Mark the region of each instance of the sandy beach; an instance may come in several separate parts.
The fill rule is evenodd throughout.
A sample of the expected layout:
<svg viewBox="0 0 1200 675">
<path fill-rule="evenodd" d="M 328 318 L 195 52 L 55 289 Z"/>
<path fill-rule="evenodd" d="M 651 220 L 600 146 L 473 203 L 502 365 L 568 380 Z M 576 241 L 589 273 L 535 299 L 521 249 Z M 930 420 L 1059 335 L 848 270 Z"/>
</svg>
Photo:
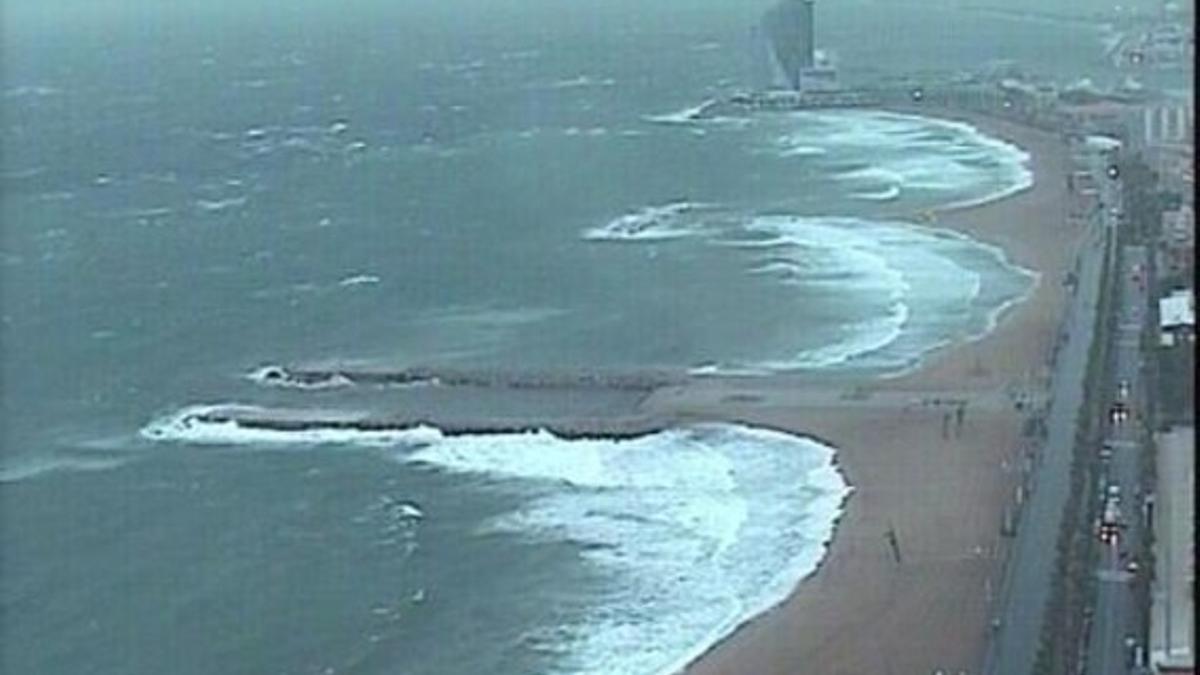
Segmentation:
<svg viewBox="0 0 1200 675">
<path fill-rule="evenodd" d="M 679 418 L 734 419 L 816 437 L 838 448 L 838 461 L 853 491 L 824 563 L 783 604 L 747 624 L 687 670 L 688 675 L 818 673 L 824 675 L 932 673 L 936 670 L 978 672 L 1007 544 L 1001 530 L 1004 510 L 1014 493 L 1026 413 L 1016 411 L 1012 396 L 1017 390 L 1035 395 L 1045 383 L 1067 291 L 1061 281 L 1072 266 L 1082 230 L 1066 219 L 1066 149 L 1062 139 L 1046 133 L 990 119 L 927 111 L 931 115 L 968 121 L 993 136 L 1013 142 L 1029 152 L 1036 185 L 1019 194 L 981 206 L 937 213 L 933 226 L 951 228 L 1004 249 L 1012 261 L 1041 275 L 1030 296 L 1007 313 L 996 330 L 978 341 L 946 348 L 930 356 L 922 367 L 904 376 L 878 381 L 820 383 L 797 376 L 767 380 L 714 380 L 661 390 L 642 404 L 646 412 Z M 951 407 L 932 404 L 932 399 L 967 401 L 960 427 Z"/>
<path fill-rule="evenodd" d="M 271 387 L 319 387 L 331 382 L 371 390 L 372 407 L 352 419 L 293 416 L 276 411 L 206 413 L 218 424 L 236 418 L 241 425 L 288 431 L 312 426 L 377 431 L 432 424 L 452 433 L 507 432 L 545 427 L 562 436 L 632 437 L 687 422 L 734 421 L 813 437 L 837 449 L 838 466 L 853 489 L 824 562 L 781 604 L 745 625 L 687 669 L 687 675 L 839 675 L 979 672 L 1009 542 L 1002 531 L 1030 440 L 1023 436 L 1024 425 L 1043 400 L 1068 289 L 1062 283 L 1074 264 L 1084 231 L 1067 217 L 1067 149 L 1063 140 L 1051 134 L 989 119 L 927 109 L 923 114 L 969 122 L 989 135 L 1012 142 L 1028 152 L 1035 183 L 1028 190 L 982 205 L 924 213 L 883 213 L 886 217 L 955 230 L 1002 249 L 1012 262 L 1038 275 L 1027 297 L 1004 312 L 997 328 L 980 339 L 935 351 L 910 373 L 881 379 L 863 374 L 790 374 L 767 377 L 687 377 L 677 373 L 600 374 L 596 373 L 545 374 L 427 370 L 361 371 L 322 367 L 262 370 L 259 384 Z M 376 383 L 438 381 L 440 386 L 377 390 Z"/>
</svg>

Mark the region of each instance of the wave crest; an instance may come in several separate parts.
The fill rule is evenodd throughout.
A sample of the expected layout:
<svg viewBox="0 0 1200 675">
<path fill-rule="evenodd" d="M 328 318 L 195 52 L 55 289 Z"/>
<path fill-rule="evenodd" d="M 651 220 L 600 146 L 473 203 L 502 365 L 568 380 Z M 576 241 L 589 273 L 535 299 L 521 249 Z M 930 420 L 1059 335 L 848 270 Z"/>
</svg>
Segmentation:
<svg viewBox="0 0 1200 675">
<path fill-rule="evenodd" d="M 562 439 L 548 432 L 448 435 L 433 426 L 386 434 L 346 430 L 262 432 L 238 428 L 235 422 L 205 420 L 244 407 L 192 406 L 148 425 L 142 434 L 154 440 L 235 444 L 347 444 L 392 447 L 394 460 L 452 474 L 478 475 L 520 497 L 517 507 L 484 523 L 485 531 L 578 546 L 582 559 L 621 580 L 578 620 L 547 635 L 545 647 L 561 654 L 572 672 L 600 673 L 621 672 L 674 673 L 756 615 L 783 601 L 822 561 L 850 489 L 834 463 L 835 449 L 800 436 L 736 424 L 709 424 L 669 429 L 630 439 Z M 417 519 L 418 511 L 403 512 Z"/>
<path fill-rule="evenodd" d="M 584 234 L 584 239 L 596 241 L 656 241 L 683 238 L 696 234 L 696 228 L 684 218 L 702 206 L 691 202 L 681 201 L 659 206 L 650 206 L 635 212 L 618 217 L 605 225 L 587 230 Z"/>
</svg>

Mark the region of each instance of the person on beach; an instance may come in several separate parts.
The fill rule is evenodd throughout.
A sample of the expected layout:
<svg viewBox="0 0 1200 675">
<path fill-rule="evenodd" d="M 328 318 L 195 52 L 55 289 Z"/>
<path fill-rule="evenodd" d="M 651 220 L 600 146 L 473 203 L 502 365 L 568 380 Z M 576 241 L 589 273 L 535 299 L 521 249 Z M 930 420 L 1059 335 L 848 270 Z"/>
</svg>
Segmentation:
<svg viewBox="0 0 1200 675">
<path fill-rule="evenodd" d="M 893 526 L 889 525 L 889 528 L 885 535 L 892 550 L 894 561 L 898 564 L 902 564 L 902 558 L 898 542 L 898 538 Z"/>
</svg>

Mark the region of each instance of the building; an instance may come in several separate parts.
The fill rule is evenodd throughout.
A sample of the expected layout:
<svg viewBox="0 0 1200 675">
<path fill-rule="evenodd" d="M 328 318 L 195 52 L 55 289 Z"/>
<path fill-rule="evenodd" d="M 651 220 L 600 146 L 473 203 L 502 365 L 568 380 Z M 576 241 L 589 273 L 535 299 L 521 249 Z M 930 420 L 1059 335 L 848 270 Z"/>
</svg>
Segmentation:
<svg viewBox="0 0 1200 675">
<path fill-rule="evenodd" d="M 1183 342 L 1194 342 L 1195 317 L 1194 312 L 1194 293 L 1189 288 L 1175 291 L 1159 300 L 1159 314 L 1161 338 L 1163 346 L 1171 346 Z"/>
<path fill-rule="evenodd" d="M 777 80 L 782 80 L 781 85 L 795 91 L 814 88 L 829 89 L 833 65 L 829 59 L 819 60 L 816 46 L 814 0 L 781 0 L 763 16 L 761 35 L 769 47 L 770 69 L 778 74 Z"/>
<path fill-rule="evenodd" d="M 1194 108 L 1189 102 L 1173 101 L 1146 105 L 1143 109 L 1141 118 L 1138 122 L 1135 134 L 1131 134 L 1131 140 L 1142 146 L 1151 146 L 1164 144 L 1189 143 L 1194 134 Z"/>
<path fill-rule="evenodd" d="M 1193 206 L 1184 204 L 1179 210 L 1163 212 L 1162 235 L 1163 243 L 1168 251 L 1178 251 L 1182 254 L 1194 251 L 1195 223 Z"/>
<path fill-rule="evenodd" d="M 1173 279 L 1194 279 L 1195 267 L 1195 223 L 1193 206 L 1185 203 L 1177 210 L 1163 213 L 1162 232 L 1157 258 L 1160 274 Z"/>
<path fill-rule="evenodd" d="M 1190 200 L 1194 183 L 1194 148 L 1190 141 L 1155 145 L 1144 148 L 1142 154 L 1146 162 L 1159 178 L 1160 185 L 1167 190 L 1178 194 Z"/>
<path fill-rule="evenodd" d="M 1195 40 L 1191 27 L 1192 21 L 1182 14 L 1175 16 L 1166 13 L 1156 22 L 1150 26 L 1133 30 L 1121 36 L 1109 54 L 1115 65 L 1122 68 L 1145 69 L 1173 69 L 1182 68 L 1193 62 L 1195 57 Z"/>
<path fill-rule="evenodd" d="M 1111 136 L 1117 138 L 1126 138 L 1135 121 L 1141 114 L 1140 107 L 1123 102 L 1108 100 L 1102 100 L 1093 102 L 1079 103 L 1065 102 L 1060 108 L 1060 112 L 1065 122 L 1071 127 L 1082 133 Z"/>
<path fill-rule="evenodd" d="M 1153 515 L 1151 524 L 1155 532 L 1155 573 L 1151 593 L 1149 664 L 1153 672 L 1159 674 L 1195 673 L 1194 568 L 1194 461 L 1195 455 L 1194 426 L 1178 426 L 1155 436 L 1158 469 L 1156 473 L 1158 482 L 1152 504 Z"/>
</svg>

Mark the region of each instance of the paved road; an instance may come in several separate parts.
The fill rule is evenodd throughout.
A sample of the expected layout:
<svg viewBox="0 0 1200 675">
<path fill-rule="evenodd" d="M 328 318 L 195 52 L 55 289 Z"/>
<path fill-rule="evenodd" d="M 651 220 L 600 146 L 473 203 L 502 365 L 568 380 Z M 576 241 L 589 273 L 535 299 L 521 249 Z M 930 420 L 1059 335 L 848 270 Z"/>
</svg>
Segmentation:
<svg viewBox="0 0 1200 675">
<path fill-rule="evenodd" d="M 984 672 L 990 675 L 1031 675 L 1038 650 L 1045 609 L 1050 593 L 1061 521 L 1070 489 L 1070 468 L 1076 431 L 1076 422 L 1082 402 L 1089 352 L 1093 337 L 1104 256 L 1104 228 L 1094 226 L 1094 231 L 1081 250 L 1078 283 L 1065 320 L 1067 339 L 1060 351 L 1055 366 L 1051 393 L 1052 403 L 1046 420 L 1047 434 L 1039 466 L 1032 474 L 1031 493 L 1018 517 L 1017 528 L 998 602 L 994 634 L 985 657 Z"/>
<path fill-rule="evenodd" d="M 1126 640 L 1143 641 L 1144 631 L 1138 624 L 1135 599 L 1129 583 L 1135 578 L 1128 566 L 1132 554 L 1140 549 L 1143 536 L 1143 505 L 1139 482 L 1139 457 L 1146 439 L 1141 414 L 1146 394 L 1140 374 L 1140 336 L 1147 303 L 1143 282 L 1134 279 L 1136 273 L 1145 278 L 1147 252 L 1144 247 L 1124 247 L 1118 282 L 1118 327 L 1112 336 L 1113 378 L 1106 393 L 1109 402 L 1123 401 L 1130 409 L 1130 418 L 1124 422 L 1109 421 L 1106 442 L 1112 449 L 1111 458 L 1105 462 L 1100 493 L 1114 488 L 1119 490 L 1123 521 L 1126 525 L 1115 541 L 1103 548 L 1098 570 L 1097 600 L 1088 639 L 1086 670 L 1087 675 L 1126 675 L 1131 672 L 1131 650 Z M 1146 573 L 1144 566 L 1138 566 L 1137 574 Z"/>
</svg>

